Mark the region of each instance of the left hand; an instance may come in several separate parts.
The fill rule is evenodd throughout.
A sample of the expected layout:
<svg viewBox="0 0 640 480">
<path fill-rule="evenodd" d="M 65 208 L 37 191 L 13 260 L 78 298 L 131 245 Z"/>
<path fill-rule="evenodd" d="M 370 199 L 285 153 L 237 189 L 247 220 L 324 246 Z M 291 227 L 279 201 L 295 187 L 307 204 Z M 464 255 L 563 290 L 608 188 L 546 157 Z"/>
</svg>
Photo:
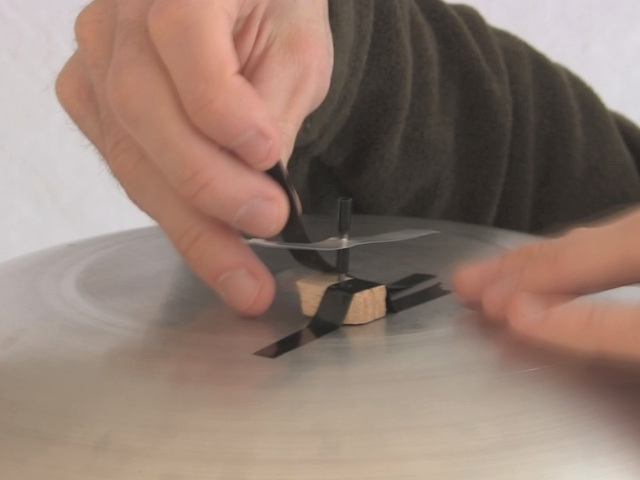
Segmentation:
<svg viewBox="0 0 640 480">
<path fill-rule="evenodd" d="M 588 356 L 599 356 L 640 362 L 640 294 L 636 302 L 621 302 L 599 298 L 590 298 L 586 295 L 640 282 L 640 208 L 631 213 L 598 226 L 577 229 L 560 238 L 541 241 L 510 252 L 497 258 L 461 267 L 454 273 L 454 288 L 465 304 L 480 311 L 490 320 L 508 323 L 509 327 L 518 334 L 531 340 L 545 343 L 572 350 Z"/>
</svg>

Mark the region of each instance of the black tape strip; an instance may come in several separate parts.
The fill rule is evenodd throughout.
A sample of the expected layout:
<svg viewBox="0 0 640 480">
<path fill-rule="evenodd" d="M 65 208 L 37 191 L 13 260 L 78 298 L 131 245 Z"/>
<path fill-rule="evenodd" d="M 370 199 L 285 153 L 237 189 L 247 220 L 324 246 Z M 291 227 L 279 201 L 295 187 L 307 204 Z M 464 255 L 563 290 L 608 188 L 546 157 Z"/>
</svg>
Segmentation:
<svg viewBox="0 0 640 480">
<path fill-rule="evenodd" d="M 437 276 L 430 274 L 413 274 L 387 285 L 387 292 L 391 292 L 402 291 L 415 287 L 420 284 L 434 279 Z"/>
<path fill-rule="evenodd" d="M 340 328 L 347 314 L 354 295 L 362 291 L 378 286 L 380 284 L 360 279 L 352 279 L 337 283 L 329 286 L 323 296 L 317 312 L 307 327 L 284 338 L 256 352 L 255 355 L 273 359 L 300 347 Z"/>
<path fill-rule="evenodd" d="M 285 226 L 281 233 L 281 237 L 285 242 L 294 243 L 311 243 L 311 240 L 306 231 L 297 207 L 296 193 L 285 168 L 280 160 L 277 164 L 266 172 L 270 177 L 278 183 L 285 192 L 289 201 L 290 209 L 289 217 Z M 335 267 L 328 262 L 316 250 L 306 250 L 290 249 L 289 251 L 296 261 L 308 268 L 324 272 L 330 272 L 335 271 Z"/>
<path fill-rule="evenodd" d="M 339 329 L 343 323 L 355 294 L 381 284 L 355 278 L 345 281 L 330 285 L 325 292 L 317 312 L 307 327 L 284 338 L 256 352 L 255 355 L 273 359 L 309 343 L 314 340 Z M 406 292 L 427 281 L 433 280 L 436 276 L 428 274 L 414 274 L 387 285 L 386 307 L 389 312 L 396 313 L 436 299 L 451 293 L 450 291 L 442 288 L 442 284 L 438 283 L 411 293 Z"/>
<path fill-rule="evenodd" d="M 388 292 L 386 299 L 387 310 L 393 313 L 399 312 L 436 299 L 447 295 L 451 293 L 451 291 L 442 288 L 442 284 L 439 283 L 406 295 L 402 289 L 395 292 Z"/>
</svg>

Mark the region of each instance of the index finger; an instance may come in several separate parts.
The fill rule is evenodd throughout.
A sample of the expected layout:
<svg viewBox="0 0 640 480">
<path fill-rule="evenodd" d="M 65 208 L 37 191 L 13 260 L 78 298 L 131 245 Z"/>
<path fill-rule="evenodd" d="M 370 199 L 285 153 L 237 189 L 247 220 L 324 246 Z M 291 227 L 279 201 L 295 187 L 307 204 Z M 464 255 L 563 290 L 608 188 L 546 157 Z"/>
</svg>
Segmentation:
<svg viewBox="0 0 640 480">
<path fill-rule="evenodd" d="M 517 278 L 517 284 L 513 289 L 541 293 L 568 294 L 587 294 L 637 282 L 640 278 L 640 250 L 637 243 L 640 238 L 640 211 L 637 211 L 603 225 L 577 229 L 562 237 L 532 244 L 492 260 L 461 268 L 456 274 L 455 283 L 460 294 L 470 302 L 477 301 L 488 286 L 508 276 Z"/>
<path fill-rule="evenodd" d="M 244 12 L 237 11 L 239 2 L 227 2 L 204 0 L 194 0 L 187 2 L 176 2 L 172 0 L 156 0 L 149 14 L 149 32 L 159 55 L 168 70 L 189 118 L 204 134 L 221 146 L 231 151 L 255 168 L 265 170 L 275 164 L 281 153 L 281 142 L 276 123 L 267 107 L 244 75 L 235 42 L 236 29 Z M 259 36 L 258 30 L 246 34 Z M 249 24 L 252 19 L 243 19 Z M 260 3 L 255 8 L 263 8 Z M 254 42 L 262 41 L 257 37 Z"/>
</svg>

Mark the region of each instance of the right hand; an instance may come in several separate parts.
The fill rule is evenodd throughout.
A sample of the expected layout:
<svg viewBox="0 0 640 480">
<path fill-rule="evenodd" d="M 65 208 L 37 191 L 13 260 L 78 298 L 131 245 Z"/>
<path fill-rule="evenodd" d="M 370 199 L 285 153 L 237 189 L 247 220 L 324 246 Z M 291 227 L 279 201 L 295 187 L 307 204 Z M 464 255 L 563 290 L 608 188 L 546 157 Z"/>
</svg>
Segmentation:
<svg viewBox="0 0 640 480">
<path fill-rule="evenodd" d="M 637 284 L 640 280 L 640 255 L 637 250 L 640 236 L 640 208 L 621 216 L 612 217 L 602 224 L 594 224 L 574 230 L 558 238 L 542 240 L 493 258 L 460 267 L 454 275 L 454 287 L 465 304 L 480 311 L 489 320 L 506 323 L 514 332 L 530 341 L 545 344 L 586 356 L 631 361 L 640 365 L 640 303 L 634 290 L 606 296 L 592 296 L 618 287 Z"/>
<path fill-rule="evenodd" d="M 276 291 L 272 275 L 239 236 L 238 231 L 267 238 L 278 233 L 286 222 L 289 206 L 283 190 L 263 173 L 281 158 L 286 162 L 291 153 L 297 133 L 306 116 L 319 106 L 328 92 L 333 62 L 332 40 L 328 17 L 328 0 L 95 0 L 80 13 L 76 25 L 78 48 L 58 77 L 57 91 L 61 104 L 103 156 L 131 199 L 143 210 L 155 219 L 193 270 L 221 296 L 227 304 L 243 314 L 257 315 L 269 307 Z"/>
</svg>

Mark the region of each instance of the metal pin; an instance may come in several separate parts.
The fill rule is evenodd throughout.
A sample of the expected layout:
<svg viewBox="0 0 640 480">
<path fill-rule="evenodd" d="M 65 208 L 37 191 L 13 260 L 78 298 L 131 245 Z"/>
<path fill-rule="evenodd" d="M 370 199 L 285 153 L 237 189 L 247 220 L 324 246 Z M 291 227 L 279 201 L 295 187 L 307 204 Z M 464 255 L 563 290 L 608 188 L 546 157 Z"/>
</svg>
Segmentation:
<svg viewBox="0 0 640 480">
<path fill-rule="evenodd" d="M 351 228 L 352 218 L 352 198 L 339 198 L 339 205 L 338 228 L 342 241 L 346 244 L 347 240 L 348 241 Z M 337 251 L 336 258 L 336 269 L 338 273 L 338 278 L 340 282 L 345 282 L 349 268 L 349 248 L 344 248 Z"/>
</svg>

